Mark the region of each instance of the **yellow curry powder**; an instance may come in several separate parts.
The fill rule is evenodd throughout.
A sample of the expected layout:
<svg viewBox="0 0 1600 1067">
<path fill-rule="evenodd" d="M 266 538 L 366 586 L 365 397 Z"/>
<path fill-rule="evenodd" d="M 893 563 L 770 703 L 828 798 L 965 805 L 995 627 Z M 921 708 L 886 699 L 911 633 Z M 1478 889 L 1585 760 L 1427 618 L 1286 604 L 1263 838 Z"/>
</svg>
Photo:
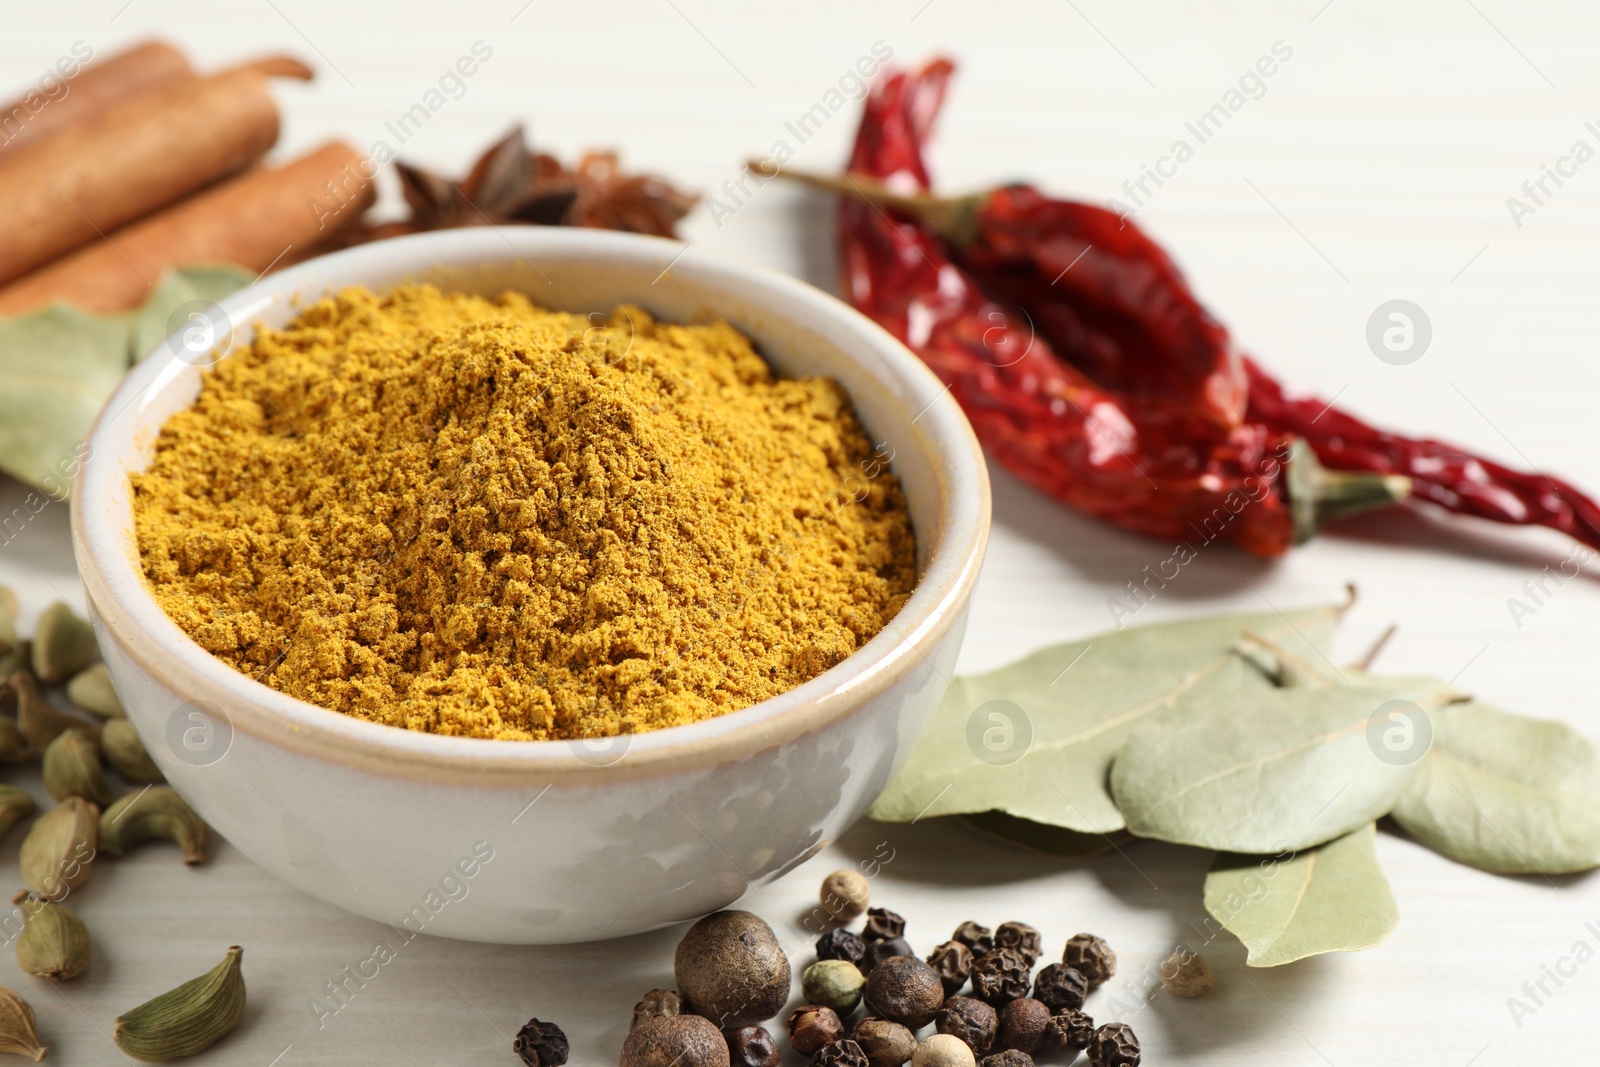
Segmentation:
<svg viewBox="0 0 1600 1067">
<path fill-rule="evenodd" d="M 196 404 L 166 422 L 147 473 L 134 476 L 136 532 L 145 576 L 164 611 L 207 651 L 274 688 L 338 712 L 409 729 L 486 738 L 563 739 L 649 730 L 714 717 L 783 692 L 844 659 L 882 629 L 904 603 L 915 581 L 914 540 L 899 484 L 859 424 L 845 390 L 831 379 L 779 379 L 732 326 L 658 324 L 639 308 L 621 307 L 599 325 L 580 315 L 543 311 L 515 292 L 490 300 L 411 286 L 382 299 L 358 287 L 312 305 L 284 329 L 265 331 L 206 375 Z"/>
</svg>

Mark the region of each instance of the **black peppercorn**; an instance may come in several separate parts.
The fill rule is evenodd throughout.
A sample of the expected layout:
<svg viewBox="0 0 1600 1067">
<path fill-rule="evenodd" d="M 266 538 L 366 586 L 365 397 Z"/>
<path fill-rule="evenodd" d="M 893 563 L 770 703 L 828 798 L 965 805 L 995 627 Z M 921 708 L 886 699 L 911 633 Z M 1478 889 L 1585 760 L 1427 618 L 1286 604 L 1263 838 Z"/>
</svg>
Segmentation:
<svg viewBox="0 0 1600 1067">
<path fill-rule="evenodd" d="M 996 948 L 1010 948 L 1016 950 L 1025 957 L 1030 967 L 1036 962 L 1042 953 L 1042 940 L 1039 930 L 1029 925 L 1018 922 L 1007 922 L 1000 925 L 994 932 L 994 944 Z"/>
<path fill-rule="evenodd" d="M 1095 1030 L 1095 1025 L 1092 1018 L 1080 1010 L 1067 1009 L 1054 1015 L 1045 1026 L 1045 1042 L 1075 1054 L 1086 1049 Z"/>
<path fill-rule="evenodd" d="M 558 1025 L 532 1018 L 520 1029 L 513 1041 L 513 1049 L 527 1067 L 556 1067 L 567 1063 L 570 1050 L 568 1039 Z"/>
<path fill-rule="evenodd" d="M 873 941 L 867 944 L 864 958 L 860 966 L 864 971 L 869 972 L 886 959 L 897 956 L 914 956 L 914 951 L 908 942 L 902 937 L 893 937 Z"/>
<path fill-rule="evenodd" d="M 956 1036 L 971 1048 L 975 1055 L 983 1055 L 993 1047 L 998 1025 L 998 1017 L 994 1008 L 980 1000 L 968 997 L 957 996 L 947 999 L 934 1019 L 937 1032 Z"/>
<path fill-rule="evenodd" d="M 1012 1049 L 988 1056 L 981 1060 L 980 1067 L 1035 1067 L 1035 1062 L 1031 1056 L 1021 1051 Z"/>
<path fill-rule="evenodd" d="M 973 962 L 973 952 L 964 944 L 958 941 L 950 940 L 940 945 L 927 957 L 927 961 L 939 975 L 944 985 L 946 995 L 951 996 L 961 989 L 969 977 Z"/>
<path fill-rule="evenodd" d="M 993 1006 L 999 1007 L 1012 1000 L 1027 996 L 1031 977 L 1031 966 L 1023 955 L 1013 948 L 997 948 L 978 959 L 973 966 L 971 979 L 974 995 Z"/>
<path fill-rule="evenodd" d="M 845 960 L 860 965 L 865 955 L 866 945 L 862 938 L 842 926 L 831 930 L 820 937 L 816 943 L 816 953 L 819 960 Z"/>
<path fill-rule="evenodd" d="M 1116 967 L 1116 956 L 1104 939 L 1087 933 L 1079 933 L 1067 941 L 1062 962 L 1078 970 L 1087 979 L 1089 991 L 1093 991 L 1114 975 Z"/>
<path fill-rule="evenodd" d="M 729 1051 L 730 1067 L 779 1067 L 781 1055 L 776 1042 L 771 1033 L 761 1026 L 752 1025 L 725 1032 Z"/>
<path fill-rule="evenodd" d="M 980 957 L 995 948 L 991 929 L 975 922 L 967 921 L 958 926 L 952 935 L 952 939 L 967 946 L 975 957 Z"/>
<path fill-rule="evenodd" d="M 886 960 L 870 972 L 862 998 L 870 1013 L 903 1025 L 915 1031 L 931 1022 L 944 1000 L 943 985 L 936 972 L 925 962 L 913 956 L 895 956 Z"/>
<path fill-rule="evenodd" d="M 630 1030 L 637 1027 L 650 1018 L 681 1015 L 682 1011 L 681 998 L 677 992 L 670 990 L 657 989 L 647 992 L 634 1007 Z"/>
<path fill-rule="evenodd" d="M 901 1024 L 874 1017 L 867 1017 L 856 1024 L 850 1036 L 865 1052 L 872 1067 L 900 1067 L 911 1059 L 916 1049 L 917 1041 L 913 1032 Z"/>
<path fill-rule="evenodd" d="M 1093 1033 L 1088 1044 L 1087 1052 L 1091 1067 L 1139 1067 L 1141 1053 L 1139 1043 L 1130 1026 L 1118 1022 L 1099 1026 Z"/>
<path fill-rule="evenodd" d="M 1037 999 L 1029 998 L 1020 998 L 1005 1005 L 999 1014 L 999 1026 L 996 1038 L 996 1046 L 1003 1050 L 1017 1050 L 1031 1055 L 1039 1045 L 1044 1036 L 1052 1014 L 1049 1008 Z"/>
<path fill-rule="evenodd" d="M 812 1061 L 812 1067 L 871 1067 L 870 1061 L 861 1047 L 853 1040 L 846 1039 L 834 1042 L 818 1050 Z"/>
<path fill-rule="evenodd" d="M 1060 963 L 1052 963 L 1041 970 L 1034 981 L 1033 998 L 1042 1002 L 1054 1011 L 1082 1008 L 1088 992 L 1088 982 L 1076 968 Z"/>
<path fill-rule="evenodd" d="M 868 943 L 882 939 L 902 937 L 905 929 L 905 919 L 897 913 L 881 908 L 870 908 L 867 912 L 867 918 L 861 937 Z"/>
<path fill-rule="evenodd" d="M 825 1006 L 803 1005 L 792 1012 L 786 1022 L 786 1029 L 792 1046 L 802 1054 L 811 1055 L 824 1046 L 840 1039 L 844 1031 L 842 1021 L 834 1010 Z"/>
</svg>

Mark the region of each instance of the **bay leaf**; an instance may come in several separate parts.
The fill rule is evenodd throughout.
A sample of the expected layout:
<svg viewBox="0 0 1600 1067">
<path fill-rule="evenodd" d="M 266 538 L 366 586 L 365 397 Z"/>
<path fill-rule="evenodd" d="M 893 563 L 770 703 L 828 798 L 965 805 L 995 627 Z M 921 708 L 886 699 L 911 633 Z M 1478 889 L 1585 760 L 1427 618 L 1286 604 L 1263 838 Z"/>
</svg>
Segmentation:
<svg viewBox="0 0 1600 1067">
<path fill-rule="evenodd" d="M 1241 940 L 1248 950 L 1247 965 L 1272 968 L 1320 953 L 1366 950 L 1382 942 L 1398 923 L 1398 910 L 1391 890 L 1379 866 L 1375 848 L 1375 825 L 1370 823 L 1318 847 L 1280 856 L 1219 854 L 1204 884 L 1204 906 L 1214 919 Z"/>
<path fill-rule="evenodd" d="M 252 276 L 238 267 L 218 266 L 185 269 L 166 273 L 145 305 L 136 311 L 104 315 L 92 314 L 61 304 L 18 316 L 0 317 L 0 470 L 55 496 L 63 495 L 82 453 L 82 445 L 92 421 L 135 359 L 161 342 L 170 313 L 188 300 L 214 301 L 248 283 Z"/>
<path fill-rule="evenodd" d="M 1083 833 L 1110 834 L 1126 826 L 1106 785 L 1112 758 L 1138 725 L 1163 716 L 1184 701 L 1208 694 L 1219 700 L 1242 693 L 1273 689 L 1276 667 L 1263 666 L 1259 652 L 1239 652 L 1244 631 L 1259 632 L 1305 660 L 1325 660 L 1343 606 L 1326 606 L 1295 611 L 1241 614 L 1125 628 L 1087 640 L 1049 647 L 991 673 L 955 679 L 906 763 L 868 813 L 876 820 L 910 823 L 927 816 L 998 812 Z"/>
<path fill-rule="evenodd" d="M 1134 839 L 1123 830 L 1109 833 L 1084 833 L 1019 818 L 995 811 L 960 816 L 961 820 L 982 835 L 1033 851 L 1066 858 L 1084 859 L 1093 857 L 1120 847 Z"/>
<path fill-rule="evenodd" d="M 1115 758 L 1110 777 L 1111 791 L 1133 835 L 1240 853 L 1278 853 L 1319 845 L 1390 812 L 1421 761 L 1384 758 L 1373 743 L 1374 715 L 1391 702 L 1406 702 L 1430 716 L 1458 697 L 1444 681 L 1429 678 L 1383 679 L 1366 676 L 1351 685 L 1259 688 L 1250 692 L 1190 694 L 1183 713 L 1136 729 Z"/>
<path fill-rule="evenodd" d="M 1391 813 L 1400 826 L 1425 845 L 1457 861 L 1494 872 L 1554 874 L 1586 870 L 1600 865 L 1600 757 L 1587 739 L 1565 724 L 1517 716 L 1476 700 L 1451 706 L 1432 718 L 1432 745 Z"/>
</svg>

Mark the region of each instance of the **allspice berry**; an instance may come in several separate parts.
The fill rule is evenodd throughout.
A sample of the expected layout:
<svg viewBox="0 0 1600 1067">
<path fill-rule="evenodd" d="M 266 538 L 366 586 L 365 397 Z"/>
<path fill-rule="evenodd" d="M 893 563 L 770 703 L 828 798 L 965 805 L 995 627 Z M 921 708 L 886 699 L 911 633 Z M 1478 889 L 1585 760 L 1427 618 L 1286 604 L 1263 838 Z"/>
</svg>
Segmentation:
<svg viewBox="0 0 1600 1067">
<path fill-rule="evenodd" d="M 997 927 L 994 933 L 994 944 L 996 948 L 1011 948 L 1020 953 L 1027 961 L 1030 968 L 1039 958 L 1042 953 L 1042 938 L 1040 932 L 1030 925 L 1018 922 L 1006 922 Z"/>
<path fill-rule="evenodd" d="M 902 1067 L 913 1057 L 917 1044 L 914 1033 L 904 1025 L 877 1017 L 868 1017 L 858 1022 L 850 1036 L 867 1055 L 871 1067 Z"/>
<path fill-rule="evenodd" d="M 645 1021 L 651 1018 L 676 1016 L 682 1014 L 681 998 L 677 992 L 670 990 L 656 989 L 648 992 L 634 1007 L 630 1029 L 636 1028 Z"/>
<path fill-rule="evenodd" d="M 1000 1011 L 995 1046 L 1002 1050 L 1017 1050 L 1031 1055 L 1041 1044 L 1052 1016 L 1050 1009 L 1041 1001 L 1031 998 L 1020 998 L 1005 1005 Z"/>
<path fill-rule="evenodd" d="M 998 1017 L 994 1007 L 974 998 L 957 996 L 948 999 L 939 1010 L 934 1020 L 937 1032 L 960 1038 L 977 1055 L 986 1054 L 993 1046 L 998 1025 Z"/>
<path fill-rule="evenodd" d="M 677 988 L 684 1001 L 685 1010 L 706 1017 L 722 1028 L 733 1029 L 770 1019 L 780 1011 L 790 992 L 791 974 L 789 962 L 771 928 L 757 916 L 745 911 L 723 911 L 707 916 L 692 926 L 677 947 L 674 964 Z"/>
<path fill-rule="evenodd" d="M 939 974 L 947 996 L 952 996 L 961 989 L 969 977 L 973 963 L 973 954 L 967 946 L 959 941 L 951 940 L 937 946 L 927 958 L 927 962 Z"/>
<path fill-rule="evenodd" d="M 996 948 L 974 962 L 971 978 L 974 995 L 995 1007 L 999 1007 L 1012 1000 L 1027 996 L 1029 990 L 1031 966 L 1023 955 L 1013 948 Z"/>
<path fill-rule="evenodd" d="M 1060 963 L 1051 963 L 1041 970 L 1034 981 L 1033 996 L 1054 1011 L 1082 1008 L 1088 992 L 1088 982 L 1076 968 Z"/>
<path fill-rule="evenodd" d="M 624 1043 L 618 1067 L 730 1067 L 729 1047 L 721 1032 L 708 1019 L 693 1015 L 652 1017 L 631 1031 Z"/>
<path fill-rule="evenodd" d="M 846 960 L 821 960 L 807 968 L 802 977 L 802 991 L 808 1003 L 829 1007 L 842 1017 L 849 1016 L 859 1003 L 866 978 L 856 965 Z"/>
<path fill-rule="evenodd" d="M 1098 1027 L 1091 1037 L 1086 1051 L 1091 1067 L 1138 1067 L 1141 1056 L 1140 1045 L 1132 1029 L 1124 1023 L 1110 1023 Z"/>
<path fill-rule="evenodd" d="M 937 973 L 925 962 L 913 956 L 894 956 L 884 961 L 869 974 L 863 996 L 869 1011 L 878 1016 L 903 1025 L 915 1031 L 931 1022 L 944 1000 L 943 985 Z"/>
<path fill-rule="evenodd" d="M 870 898 L 870 883 L 862 873 L 853 869 L 841 869 L 831 873 L 822 882 L 820 896 L 822 907 L 834 920 L 847 921 L 860 915 L 865 911 Z"/>
<path fill-rule="evenodd" d="M 791 1045 L 799 1052 L 805 1055 L 812 1055 L 824 1046 L 839 1040 L 844 1035 L 844 1027 L 838 1014 L 831 1008 L 819 1005 L 802 1005 L 791 1013 L 786 1022 L 786 1029 Z"/>
<path fill-rule="evenodd" d="M 1078 970 L 1087 979 L 1089 991 L 1093 991 L 1114 975 L 1116 967 L 1116 957 L 1106 940 L 1091 934 L 1079 933 L 1067 941 L 1062 962 Z"/>
<path fill-rule="evenodd" d="M 1168 992 L 1180 997 L 1189 998 L 1203 995 L 1213 987 L 1212 972 L 1204 958 L 1193 952 L 1181 948 L 1174 951 L 1160 966 L 1159 973 L 1162 985 Z"/>
<path fill-rule="evenodd" d="M 934 1034 L 919 1044 L 912 1058 L 912 1067 L 976 1067 L 976 1057 L 970 1048 L 958 1038 L 945 1034 Z"/>
<path fill-rule="evenodd" d="M 730 1067 L 779 1067 L 781 1054 L 775 1039 L 765 1027 L 752 1025 L 729 1031 L 724 1034 L 728 1046 Z"/>
</svg>

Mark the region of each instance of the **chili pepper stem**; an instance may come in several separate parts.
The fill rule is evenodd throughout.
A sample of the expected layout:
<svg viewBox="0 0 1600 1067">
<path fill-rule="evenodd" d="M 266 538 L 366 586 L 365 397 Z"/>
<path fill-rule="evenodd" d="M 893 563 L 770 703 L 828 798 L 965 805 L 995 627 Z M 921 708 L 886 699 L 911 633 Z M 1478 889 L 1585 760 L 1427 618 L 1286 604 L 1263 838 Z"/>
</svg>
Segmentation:
<svg viewBox="0 0 1600 1067">
<path fill-rule="evenodd" d="M 751 160 L 746 167 L 759 178 L 767 179 L 780 178 L 846 196 L 853 196 L 881 208 L 892 208 L 912 216 L 946 241 L 958 247 L 971 244 L 977 236 L 979 210 L 988 198 L 987 192 L 952 198 L 937 197 L 927 193 L 908 194 L 895 192 L 879 179 L 856 173 L 832 176 L 778 167 L 766 161 Z"/>
<path fill-rule="evenodd" d="M 1411 479 L 1402 475 L 1339 471 L 1326 468 L 1317 459 L 1309 444 L 1303 438 L 1294 438 L 1287 465 L 1287 489 L 1296 545 L 1304 543 L 1327 521 L 1398 503 L 1411 493 Z"/>
</svg>

